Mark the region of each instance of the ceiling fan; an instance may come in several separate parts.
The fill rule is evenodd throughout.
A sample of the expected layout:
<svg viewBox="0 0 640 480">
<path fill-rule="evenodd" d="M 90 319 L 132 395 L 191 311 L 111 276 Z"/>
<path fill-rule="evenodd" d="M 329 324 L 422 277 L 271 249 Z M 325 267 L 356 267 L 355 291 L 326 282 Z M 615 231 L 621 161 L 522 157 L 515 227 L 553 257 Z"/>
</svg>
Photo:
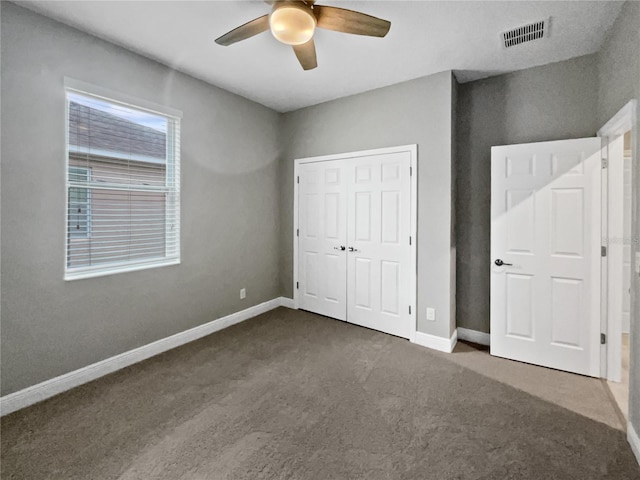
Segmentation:
<svg viewBox="0 0 640 480">
<path fill-rule="evenodd" d="M 265 0 L 266 3 L 272 5 L 271 13 L 262 16 L 248 22 L 228 32 L 215 40 L 218 45 L 226 46 L 244 40 L 270 29 L 274 37 L 281 42 L 292 46 L 296 56 L 304 70 L 310 70 L 317 67 L 316 51 L 313 36 L 316 27 L 346 33 L 378 37 L 384 37 L 390 29 L 391 22 L 362 13 L 337 7 L 315 5 L 313 0 Z"/>
</svg>

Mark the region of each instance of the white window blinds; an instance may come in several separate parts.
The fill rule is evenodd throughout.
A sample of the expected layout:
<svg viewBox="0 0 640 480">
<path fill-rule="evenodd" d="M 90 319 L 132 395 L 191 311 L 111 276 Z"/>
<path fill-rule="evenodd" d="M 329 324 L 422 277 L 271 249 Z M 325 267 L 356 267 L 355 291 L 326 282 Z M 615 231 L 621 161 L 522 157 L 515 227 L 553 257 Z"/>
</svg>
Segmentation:
<svg viewBox="0 0 640 480">
<path fill-rule="evenodd" d="M 66 262 L 65 279 L 74 279 L 179 263 L 180 255 L 180 122 L 179 118 L 67 88 L 67 151 Z"/>
</svg>

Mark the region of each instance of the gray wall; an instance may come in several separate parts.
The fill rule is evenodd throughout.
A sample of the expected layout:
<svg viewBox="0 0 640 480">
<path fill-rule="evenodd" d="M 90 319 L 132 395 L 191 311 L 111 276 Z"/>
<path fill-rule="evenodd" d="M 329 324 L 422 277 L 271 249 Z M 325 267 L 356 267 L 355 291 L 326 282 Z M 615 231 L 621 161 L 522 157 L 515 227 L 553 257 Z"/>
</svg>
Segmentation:
<svg viewBox="0 0 640 480">
<path fill-rule="evenodd" d="M 264 107 L 184 75 L 128 51 L 2 1 L 2 91 L 1 275 L 2 279 L 1 391 L 3 395 L 278 296 L 279 292 L 278 235 L 278 124 L 280 115 Z M 66 76 L 182 110 L 182 265 L 70 282 L 63 281 L 64 255 L 65 103 L 62 77 Z M 247 287 L 247 300 L 239 301 L 239 288 Z"/>
<path fill-rule="evenodd" d="M 627 2 L 623 7 L 607 38 L 598 56 L 599 85 L 598 126 L 602 126 L 630 100 L 634 98 L 640 101 L 640 20 L 640 2 Z M 640 279 L 636 273 L 632 277 L 631 302 L 632 300 L 630 350 L 631 354 L 630 369 L 630 392 L 629 415 L 635 431 L 640 434 Z M 631 252 L 640 252 L 640 172 L 638 162 L 640 155 L 640 135 L 637 135 L 633 147 L 635 151 L 635 162 L 633 166 L 634 195 L 632 211 L 633 219 L 633 237 L 635 241 Z M 636 125 L 640 130 L 640 107 L 637 111 Z"/>
<path fill-rule="evenodd" d="M 418 144 L 418 296 L 417 313 L 418 329 L 423 332 L 448 338 L 455 327 L 455 318 L 451 309 L 452 247 L 451 225 L 452 211 L 452 102 L 453 81 L 450 71 L 336 100 L 285 114 L 282 125 L 283 159 L 280 172 L 281 190 L 281 289 L 284 295 L 292 297 L 293 267 L 292 238 L 293 204 L 293 177 L 294 159 L 306 157 L 409 144 Z M 427 306 L 436 308 L 436 321 L 426 321 L 425 310 Z"/>
<path fill-rule="evenodd" d="M 490 279 L 490 225 L 491 175 L 490 152 L 491 146 L 594 136 L 598 128 L 596 116 L 598 93 L 597 59 L 595 54 L 566 61 L 459 85 L 457 109 L 456 160 L 457 193 L 456 197 L 457 279 L 457 326 L 489 333 Z"/>
</svg>

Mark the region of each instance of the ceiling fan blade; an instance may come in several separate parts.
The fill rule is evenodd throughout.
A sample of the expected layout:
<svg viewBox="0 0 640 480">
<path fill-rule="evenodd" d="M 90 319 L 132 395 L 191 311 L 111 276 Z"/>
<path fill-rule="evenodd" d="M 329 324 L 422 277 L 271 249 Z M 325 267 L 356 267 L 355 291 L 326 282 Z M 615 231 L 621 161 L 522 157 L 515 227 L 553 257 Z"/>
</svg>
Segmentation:
<svg viewBox="0 0 640 480">
<path fill-rule="evenodd" d="M 317 66 L 316 50 L 313 38 L 301 45 L 293 46 L 293 49 L 301 65 L 304 70 L 310 70 L 316 68 Z"/>
<path fill-rule="evenodd" d="M 322 28 L 340 32 L 377 37 L 384 37 L 388 32 L 391 26 L 391 22 L 359 12 L 336 7 L 315 5 L 313 11 L 317 19 L 317 26 Z"/>
<path fill-rule="evenodd" d="M 227 46 L 246 39 L 270 29 L 269 28 L 269 16 L 268 14 L 250 21 L 228 32 L 215 40 L 216 43 L 223 46 Z"/>
</svg>

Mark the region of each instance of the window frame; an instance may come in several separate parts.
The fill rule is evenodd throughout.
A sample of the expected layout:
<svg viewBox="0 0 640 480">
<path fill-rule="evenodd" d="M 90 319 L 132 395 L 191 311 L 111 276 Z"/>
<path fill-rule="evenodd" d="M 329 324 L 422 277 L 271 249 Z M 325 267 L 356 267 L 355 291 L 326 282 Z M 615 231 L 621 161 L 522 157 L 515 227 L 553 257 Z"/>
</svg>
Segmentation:
<svg viewBox="0 0 640 480">
<path fill-rule="evenodd" d="M 104 276 L 180 264 L 181 260 L 180 202 L 181 198 L 180 163 L 180 125 L 183 113 L 178 110 L 80 81 L 65 77 L 63 94 L 65 105 L 65 155 L 64 166 L 65 170 L 64 241 L 64 280 L 74 280 Z M 68 267 L 69 248 L 74 239 L 68 233 L 69 219 L 69 188 L 74 186 L 69 178 L 70 159 L 69 136 L 69 93 L 79 94 L 164 117 L 167 121 L 166 177 L 165 187 L 160 187 L 169 195 L 174 195 L 175 210 L 168 209 L 166 214 L 167 222 L 165 237 L 166 242 L 170 231 L 174 232 L 175 244 L 172 255 L 144 260 L 139 260 L 134 263 L 124 262 L 117 262 L 79 267 Z M 87 236 L 78 238 L 91 238 L 90 210 L 88 208 Z M 87 202 L 90 206 L 92 186 L 87 188 Z M 138 190 L 148 190 L 149 187 L 144 186 Z M 86 168 L 73 165 L 72 168 Z M 88 176 L 92 170 L 88 167 Z"/>
</svg>

